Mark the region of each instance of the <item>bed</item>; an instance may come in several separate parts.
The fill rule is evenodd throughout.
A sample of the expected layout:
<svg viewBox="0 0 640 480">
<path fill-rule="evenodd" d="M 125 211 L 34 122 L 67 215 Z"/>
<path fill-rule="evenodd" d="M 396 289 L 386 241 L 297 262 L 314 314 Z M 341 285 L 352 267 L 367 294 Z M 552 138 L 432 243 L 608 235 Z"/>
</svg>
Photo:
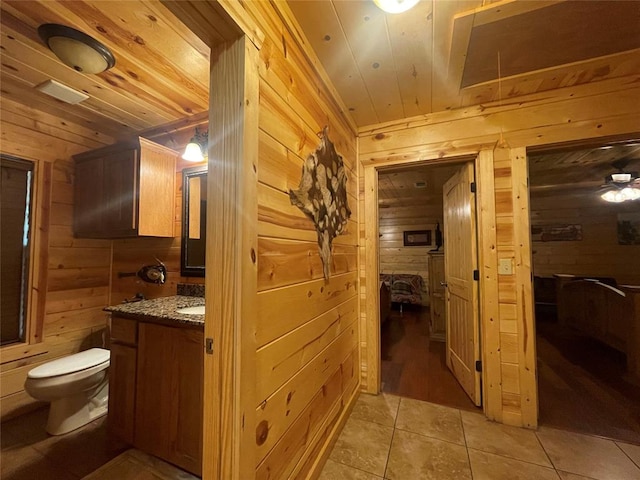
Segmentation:
<svg viewBox="0 0 640 480">
<path fill-rule="evenodd" d="M 402 304 L 422 305 L 423 278 L 419 275 L 409 274 L 380 274 L 380 280 L 388 286 L 390 290 L 391 302 L 400 304 L 402 308 Z"/>
</svg>

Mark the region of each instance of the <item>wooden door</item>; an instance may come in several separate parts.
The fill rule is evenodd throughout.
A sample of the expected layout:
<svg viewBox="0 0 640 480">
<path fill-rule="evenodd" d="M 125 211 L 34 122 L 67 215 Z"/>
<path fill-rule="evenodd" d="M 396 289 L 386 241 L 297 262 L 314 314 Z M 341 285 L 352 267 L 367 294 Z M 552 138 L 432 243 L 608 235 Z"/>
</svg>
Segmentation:
<svg viewBox="0 0 640 480">
<path fill-rule="evenodd" d="M 474 168 L 472 162 L 462 166 L 457 173 L 443 186 L 444 214 L 445 280 L 447 285 L 446 298 L 447 325 L 446 332 L 446 360 L 449 368 L 472 400 L 477 405 L 481 405 L 480 374 L 476 368 L 476 361 L 480 360 L 479 343 L 478 282 L 474 280 L 474 272 L 477 268 L 477 241 L 475 199 L 472 187 L 474 180 Z"/>
</svg>

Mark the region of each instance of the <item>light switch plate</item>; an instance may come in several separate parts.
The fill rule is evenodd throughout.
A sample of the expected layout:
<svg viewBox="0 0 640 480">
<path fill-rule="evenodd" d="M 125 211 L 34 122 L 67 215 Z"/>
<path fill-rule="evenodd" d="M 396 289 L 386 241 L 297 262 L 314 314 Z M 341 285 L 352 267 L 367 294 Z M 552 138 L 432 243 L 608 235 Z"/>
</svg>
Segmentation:
<svg viewBox="0 0 640 480">
<path fill-rule="evenodd" d="M 499 268 L 498 273 L 501 275 L 511 275 L 513 272 L 512 259 L 506 258 L 508 259 L 499 259 Z"/>
</svg>

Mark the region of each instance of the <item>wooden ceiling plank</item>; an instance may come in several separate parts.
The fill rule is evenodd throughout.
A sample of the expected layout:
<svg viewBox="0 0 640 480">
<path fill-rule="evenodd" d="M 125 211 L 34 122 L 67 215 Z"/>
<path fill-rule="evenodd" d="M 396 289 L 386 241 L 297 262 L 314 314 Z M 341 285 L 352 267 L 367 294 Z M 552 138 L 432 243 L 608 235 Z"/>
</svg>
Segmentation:
<svg viewBox="0 0 640 480">
<path fill-rule="evenodd" d="M 518 15 L 526 13 L 550 6 L 566 0 L 538 0 L 532 1 L 510 0 L 501 1 L 485 5 L 461 14 L 474 17 L 474 26 L 478 26 L 506 19 Z"/>
<path fill-rule="evenodd" d="M 356 163 L 356 148 L 352 139 L 355 134 L 353 122 L 348 115 L 337 113 L 345 110 L 330 94 L 330 87 L 326 85 L 316 69 L 304 60 L 313 53 L 308 52 L 308 41 L 294 38 L 291 29 L 286 26 L 281 26 L 277 29 L 265 20 L 274 16 L 273 10 L 282 6 L 261 2 L 256 10 L 256 21 L 265 28 L 266 36 L 260 55 L 259 73 L 274 92 L 283 100 L 290 105 L 307 127 L 317 135 L 325 125 L 330 125 L 330 137 L 336 148 L 345 159 L 345 163 L 349 169 L 353 169 Z M 326 105 L 333 105 L 333 108 L 326 108 Z M 297 155 L 302 153 L 295 151 Z"/>
<path fill-rule="evenodd" d="M 126 8 L 110 9 L 102 8 L 103 0 L 96 1 L 92 0 L 84 2 L 106 18 L 110 19 L 112 24 L 121 24 L 127 26 L 127 36 L 137 45 L 161 52 L 163 57 L 181 72 L 187 73 L 192 81 L 199 84 L 200 88 L 207 90 L 209 85 L 209 79 L 210 49 L 169 11 L 161 4 L 157 2 L 125 2 Z"/>
<path fill-rule="evenodd" d="M 448 77 L 449 59 L 460 54 L 452 53 L 453 37 L 453 17 L 460 13 L 473 10 L 482 4 L 482 0 L 469 0 L 465 1 L 446 2 L 434 1 L 433 6 L 433 39 L 432 68 L 433 75 L 432 86 L 432 112 L 442 111 L 459 106 L 458 89 L 447 82 Z M 458 49 L 459 42 L 456 46 Z"/>
<path fill-rule="evenodd" d="M 227 0 L 219 0 L 214 4 L 219 4 L 224 11 L 232 20 L 234 25 L 238 26 L 240 32 L 244 32 L 256 47 L 260 50 L 265 39 L 265 34 L 261 28 L 261 24 L 258 24 L 255 20 L 246 10 L 242 2 Z"/>
<path fill-rule="evenodd" d="M 96 117 L 107 117 L 136 129 L 146 128 L 152 124 L 146 120 L 128 112 L 128 110 L 123 110 L 116 108 L 111 104 L 102 102 L 101 100 L 91 96 L 90 98 L 80 103 L 74 105 L 61 102 L 74 108 L 96 113 Z M 33 76 L 27 66 L 22 66 L 16 62 L 12 62 L 13 69 L 3 69 L 2 74 L 2 78 L 11 78 L 16 83 L 24 85 L 26 91 L 30 91 L 31 95 L 42 97 L 48 96 L 47 95 L 35 89 L 36 84 L 30 81 Z"/>
<path fill-rule="evenodd" d="M 454 16 L 452 39 L 447 68 L 447 83 L 455 94 L 459 97 L 461 88 L 462 80 L 467 52 L 474 22 L 474 15 L 463 14 L 459 14 Z"/>
<path fill-rule="evenodd" d="M 91 148 L 98 148 L 114 141 L 111 137 L 95 135 L 91 136 L 87 136 L 84 128 L 77 127 L 74 131 L 66 122 L 58 120 L 46 122 L 38 119 L 46 117 L 43 113 L 4 98 L 0 99 L 0 107 L 3 113 L 3 122 L 10 123 L 25 128 L 38 131 L 67 141 L 81 146 L 85 146 Z"/>
<path fill-rule="evenodd" d="M 110 144 L 114 142 L 114 138 L 96 129 L 91 129 L 84 126 L 66 120 L 37 109 L 25 105 L 19 102 L 10 99 L 3 95 L 0 99 L 0 109 L 3 113 L 3 119 L 8 118 L 4 115 L 19 115 L 30 119 L 39 126 L 43 125 L 69 132 L 71 134 L 80 136 L 90 141 L 94 141 L 104 145 Z"/>
<path fill-rule="evenodd" d="M 387 15 L 387 22 L 390 39 L 405 117 L 431 112 L 432 77 L 431 53 L 433 40 L 432 7 L 431 2 L 420 2 L 406 15 Z"/>
<path fill-rule="evenodd" d="M 614 54 L 587 61 L 576 62 L 558 67 L 554 67 L 518 75 L 502 79 L 502 86 L 503 100 L 519 97 L 532 93 L 542 92 L 559 88 L 588 84 L 593 81 L 601 81 L 640 73 L 640 48 L 631 51 Z M 464 106 L 489 102 L 498 100 L 498 81 L 491 81 L 462 89 Z M 527 86 L 537 86 L 537 88 L 531 88 Z"/>
<path fill-rule="evenodd" d="M 378 121 L 372 102 L 354 59 L 350 52 L 347 40 L 341 27 L 335 11 L 330 2 L 321 1 L 313 3 L 314 9 L 308 8 L 310 2 L 294 2 L 289 5 L 299 24 L 304 25 L 304 33 L 309 43 L 312 47 L 331 80 L 340 98 L 345 102 L 348 111 L 357 125 L 363 122 Z"/>
<path fill-rule="evenodd" d="M 336 91 L 320 61 L 310 45 L 308 40 L 301 31 L 299 24 L 286 2 L 269 3 L 269 8 L 274 9 L 277 16 L 282 20 L 284 27 L 281 38 L 286 39 L 285 45 L 290 45 L 284 55 L 290 57 L 291 69 L 299 74 L 298 82 L 293 81 L 293 87 L 298 88 L 297 94 L 303 99 L 311 96 L 318 101 L 316 108 L 320 108 L 330 120 L 334 133 L 339 133 L 337 138 L 345 140 L 347 145 L 353 148 L 352 151 L 355 155 L 355 145 L 351 140 L 355 134 L 356 126 L 344 103 Z M 333 108 L 327 109 L 325 105 L 329 105 Z"/>
<path fill-rule="evenodd" d="M 67 76 L 67 72 L 62 72 L 62 75 L 53 75 L 31 68 L 30 65 L 21 63 L 18 58 L 30 58 L 23 55 L 14 55 L 25 49 L 15 48 L 18 42 L 12 42 L 11 49 L 12 58 L 8 55 L 3 56 L 2 69 L 10 76 L 15 77 L 33 89 L 33 95 L 45 95 L 35 89 L 36 86 L 52 78 L 65 85 L 73 84 L 76 90 L 86 93 L 90 98 L 81 103 L 86 107 L 90 107 L 103 112 L 108 116 L 138 128 L 144 128 L 155 124 L 167 122 L 175 117 L 164 112 L 158 113 L 138 104 L 134 100 L 119 95 L 111 90 L 100 88 L 96 83 L 85 77 L 76 82 Z M 46 68 L 46 62 L 38 62 L 39 68 L 45 71 L 52 72 Z M 63 67 L 63 69 L 73 73 L 70 69 Z"/>
<path fill-rule="evenodd" d="M 333 2 L 348 44 L 373 103 L 378 118 L 382 121 L 405 117 L 404 112 L 387 28 L 385 14 L 371 2 L 356 1 L 342 2 Z"/>
<path fill-rule="evenodd" d="M 2 4 L 29 15 L 33 29 L 42 23 L 51 22 L 69 24 L 97 38 L 116 53 L 116 66 L 100 75 L 113 86 L 125 89 L 138 85 L 174 107 L 178 112 L 190 114 L 208 109 L 208 89 L 191 80 L 158 51 L 150 47 L 133 32 L 82 2 L 15 2 L 13 0 Z M 103 8 L 117 8 L 122 4 L 118 2 L 101 2 Z M 191 73 L 197 78 L 196 71 Z"/>
<path fill-rule="evenodd" d="M 11 14 L 3 11 L 2 20 L 3 30 L 1 40 L 3 49 L 3 62 L 8 64 L 10 56 L 16 59 L 27 59 L 30 65 L 41 74 L 40 81 L 34 80 L 34 84 L 38 84 L 47 79 L 52 78 L 64 84 L 86 93 L 94 98 L 98 98 L 119 108 L 129 110 L 131 114 L 136 114 L 148 124 L 155 124 L 165 122 L 176 117 L 176 109 L 169 107 L 156 96 L 144 89 L 137 88 L 114 88 L 111 81 L 105 79 L 104 74 L 87 76 L 75 71 L 60 62 L 53 53 L 46 49 L 39 43 L 33 42 L 31 28 L 22 23 Z"/>
<path fill-rule="evenodd" d="M 224 36 L 209 24 L 207 18 L 202 16 L 201 12 L 196 7 L 196 2 L 188 1 L 183 1 L 179 2 L 173 1 L 162 1 L 163 5 L 191 31 L 206 44 L 211 48 L 224 43 Z"/>
<path fill-rule="evenodd" d="M 134 134 L 135 130 L 129 126 L 126 126 L 109 118 L 102 118 L 95 114 L 44 95 L 37 96 L 33 95 L 32 89 L 19 82 L 17 82 L 12 78 L 2 75 L 0 78 L 2 95 L 12 100 L 23 104 L 34 109 L 46 112 L 52 115 L 87 127 L 91 129 L 96 129 L 110 136 L 115 137 L 125 130 Z"/>
<path fill-rule="evenodd" d="M 630 50 L 640 47 L 640 37 L 637 33 L 640 20 L 640 7 L 634 2 L 620 1 L 598 2 L 576 2 L 549 3 L 544 9 L 536 9 L 495 22 L 474 26 L 468 49 L 462 84 L 467 86 L 498 79 L 497 57 L 500 52 L 501 74 L 504 78 L 532 71 L 540 70 Z"/>
</svg>

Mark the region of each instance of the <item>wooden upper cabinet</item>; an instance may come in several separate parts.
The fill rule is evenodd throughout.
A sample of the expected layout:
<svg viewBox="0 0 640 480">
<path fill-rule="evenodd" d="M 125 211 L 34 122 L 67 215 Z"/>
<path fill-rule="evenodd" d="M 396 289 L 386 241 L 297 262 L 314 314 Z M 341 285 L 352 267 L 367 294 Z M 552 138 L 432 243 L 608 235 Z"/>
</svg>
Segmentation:
<svg viewBox="0 0 640 480">
<path fill-rule="evenodd" d="M 174 237 L 175 175 L 177 152 L 142 138 L 138 138 L 132 143 L 120 144 L 88 152 L 75 156 L 75 192 L 74 231 L 75 237 L 102 238 L 118 238 L 138 236 Z"/>
</svg>

